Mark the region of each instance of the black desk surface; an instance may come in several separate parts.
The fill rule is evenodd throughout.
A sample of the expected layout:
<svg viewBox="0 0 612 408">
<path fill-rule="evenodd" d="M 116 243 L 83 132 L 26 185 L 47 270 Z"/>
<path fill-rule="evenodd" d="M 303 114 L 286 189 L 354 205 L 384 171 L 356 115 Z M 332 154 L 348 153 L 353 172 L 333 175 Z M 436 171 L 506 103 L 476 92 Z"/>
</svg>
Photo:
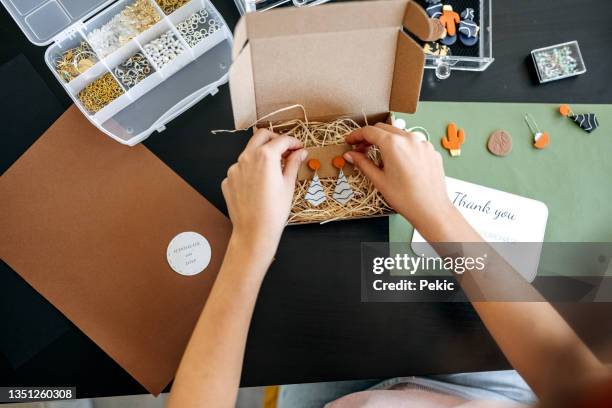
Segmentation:
<svg viewBox="0 0 612 408">
<path fill-rule="evenodd" d="M 492 369 L 506 367 L 507 363 L 468 304 L 360 304 L 360 243 L 366 241 L 387 241 L 388 221 L 384 218 L 289 228 L 285 233 L 276 260 L 263 285 L 249 335 L 242 379 L 242 385 L 278 384 Z M 439 82 L 429 70 L 423 83 L 422 100 L 595 103 L 612 103 L 612 7 L 608 0 L 528 0 L 498 1 L 493 6 L 494 64 L 484 73 L 454 72 L 449 80 Z M 6 264 L 1 264 L 0 311 L 4 340 L 23 343 L 18 358 L 0 355 L 0 385 L 76 385 L 80 397 L 144 393 L 143 389 L 91 341 L 31 289 Z M 152 135 L 144 144 L 215 205 L 225 211 L 220 185 L 230 164 L 234 162 L 246 141 L 245 135 L 231 134 L 213 138 L 210 129 L 230 129 L 233 124 L 228 86 L 223 86 L 217 95 L 207 98 L 172 122 L 164 133 Z M 4 10 L 0 8 L 0 64 L 13 63 L 20 54 L 24 55 L 51 92 L 41 92 L 31 90 L 33 81 L 23 74 L 10 79 L 17 91 L 8 92 L 4 85 L 0 93 L 0 123 L 5 123 L 16 113 L 13 101 L 21 92 L 36 95 L 30 103 L 45 107 L 47 113 L 31 117 L 29 125 L 1 131 L 3 163 L 12 163 L 71 102 L 44 63 L 44 48 L 30 44 Z M 545 85 L 536 85 L 529 67 L 529 50 L 571 40 L 579 40 L 588 71 L 584 76 Z M 576 308 L 569 311 L 586 329 L 594 312 L 606 313 L 610 308 L 604 305 Z M 233 0 L 212 0 L 232 28 L 238 16 Z M 44 344 L 30 341 L 33 336 L 45 337 L 46 327 L 52 337 Z"/>
</svg>

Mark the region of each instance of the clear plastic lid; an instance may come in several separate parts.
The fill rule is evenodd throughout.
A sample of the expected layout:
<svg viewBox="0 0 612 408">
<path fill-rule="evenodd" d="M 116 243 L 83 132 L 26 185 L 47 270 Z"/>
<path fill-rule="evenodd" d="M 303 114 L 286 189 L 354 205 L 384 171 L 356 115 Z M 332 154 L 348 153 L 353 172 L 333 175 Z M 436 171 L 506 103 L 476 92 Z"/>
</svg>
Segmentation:
<svg viewBox="0 0 612 408">
<path fill-rule="evenodd" d="M 330 0 L 234 0 L 240 13 L 243 14 L 254 11 L 264 11 L 276 7 L 284 5 L 292 5 L 297 7 L 315 5 L 324 3 Z"/>
<path fill-rule="evenodd" d="M 95 14 L 115 0 L 0 0 L 24 33 L 31 42 L 40 46 L 47 45 L 53 42 L 54 38 L 63 32 L 77 22 L 81 21 Z"/>
</svg>

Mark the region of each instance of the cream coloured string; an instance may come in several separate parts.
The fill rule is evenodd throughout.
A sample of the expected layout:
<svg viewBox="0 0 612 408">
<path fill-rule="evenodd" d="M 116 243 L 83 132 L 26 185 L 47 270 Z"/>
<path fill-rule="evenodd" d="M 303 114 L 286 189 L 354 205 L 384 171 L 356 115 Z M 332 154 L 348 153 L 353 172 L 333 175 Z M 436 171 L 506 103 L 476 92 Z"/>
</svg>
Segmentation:
<svg viewBox="0 0 612 408">
<path fill-rule="evenodd" d="M 223 133 L 233 133 L 237 132 L 246 131 L 257 125 L 258 123 L 277 114 L 297 108 L 300 108 L 304 114 L 305 122 L 308 123 L 308 120 L 305 108 L 302 104 L 295 104 L 290 106 L 285 107 L 272 112 L 265 115 L 261 118 L 252 123 L 248 126 L 244 128 L 238 129 L 229 130 L 221 129 L 211 131 L 212 134 Z M 290 123 L 294 121 L 285 122 L 285 123 Z"/>
</svg>

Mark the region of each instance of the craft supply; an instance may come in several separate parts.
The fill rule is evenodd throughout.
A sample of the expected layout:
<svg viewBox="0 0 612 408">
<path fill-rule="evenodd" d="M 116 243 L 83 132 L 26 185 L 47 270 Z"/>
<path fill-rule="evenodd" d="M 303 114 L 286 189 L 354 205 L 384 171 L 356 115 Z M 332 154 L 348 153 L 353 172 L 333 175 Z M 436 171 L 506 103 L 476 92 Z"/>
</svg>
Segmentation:
<svg viewBox="0 0 612 408">
<path fill-rule="evenodd" d="M 76 47 L 68 49 L 55 59 L 54 64 L 56 71 L 65 82 L 69 82 L 95 65 L 98 61 L 97 57 L 95 53 L 87 42 L 81 40 L 81 43 Z"/>
<path fill-rule="evenodd" d="M 159 70 L 172 61 L 178 56 L 186 50 L 180 40 L 175 35 L 172 30 L 169 30 L 162 34 L 157 38 L 146 44 L 143 48 L 147 55 L 155 65 Z"/>
<path fill-rule="evenodd" d="M 566 43 L 538 49 L 531 51 L 532 58 L 535 66 L 539 81 L 542 83 L 561 79 L 582 74 L 587 71 L 577 41 Z"/>
<path fill-rule="evenodd" d="M 446 56 L 451 55 L 451 51 L 449 47 L 443 44 L 441 44 L 436 42 L 432 42 L 430 43 L 426 43 L 424 47 L 424 51 L 426 54 L 438 56 Z"/>
<path fill-rule="evenodd" d="M 446 136 L 442 138 L 442 146 L 450 152 L 451 156 L 455 157 L 461 155 L 461 146 L 465 140 L 465 133 L 463 129 L 457 129 L 457 125 L 454 123 L 450 123 L 447 128 Z"/>
<path fill-rule="evenodd" d="M 122 85 L 129 89 L 133 87 L 150 75 L 155 72 L 148 60 L 140 51 L 126 60 L 114 69 L 115 77 L 120 81 Z"/>
<path fill-rule="evenodd" d="M 440 0 L 425 0 L 428 4 L 427 8 L 426 6 L 426 11 L 430 18 L 438 18 L 442 16 L 442 11 L 443 5 Z"/>
<path fill-rule="evenodd" d="M 318 176 L 317 171 L 321 165 L 319 160 L 315 159 L 310 159 L 308 162 L 308 166 L 314 173 L 314 175 L 307 191 L 305 195 L 305 200 L 315 207 L 319 206 L 321 204 L 326 201 L 324 189 Z"/>
<path fill-rule="evenodd" d="M 38 56 L 42 58 L 69 99 L 96 128 L 119 143 L 132 146 L 141 142 L 155 132 L 165 129 L 166 125 L 203 99 L 211 99 L 223 85 L 229 81 L 229 71 L 232 61 L 232 32 L 211 0 L 180 1 L 176 0 L 163 0 L 166 5 L 182 6 L 167 17 L 155 0 L 0 0 L 16 24 L 15 29 L 21 29 L 30 42 L 41 48 Z M 169 29 L 174 33 L 186 51 L 161 70 L 147 57 L 151 72 L 145 66 L 140 74 L 120 65 L 138 52 L 146 56 L 143 46 Z M 123 88 L 125 94 L 92 116 L 91 105 L 85 107 L 79 97 L 79 92 L 108 71 Z M 216 31 L 191 50 L 176 28 L 178 22 L 203 9 L 215 18 Z"/>
<path fill-rule="evenodd" d="M 231 222 L 207 200 L 143 145 L 127 148 L 100 134 L 76 107 L 72 105 L 0 179 L 0 258 L 13 268 L 17 273 L 151 393 L 159 394 L 172 379 L 221 264 L 232 229 Z M 210 259 L 205 271 L 194 278 L 176 274 L 168 263 L 166 249 L 174 236 L 185 231 L 194 231 L 205 237 L 210 247 Z M 170 321 L 172 326 L 171 335 L 166 332 Z M 188 248 L 180 247 L 187 254 Z"/>
<path fill-rule="evenodd" d="M 221 28 L 220 22 L 209 13 L 207 9 L 203 9 L 188 17 L 176 26 L 178 30 L 189 46 L 193 48 L 201 41 L 216 32 Z"/>
<path fill-rule="evenodd" d="M 123 89 L 111 74 L 107 73 L 102 76 L 84 88 L 78 95 L 78 97 L 83 104 L 84 107 L 91 113 L 95 113 L 99 111 L 115 99 L 124 94 Z"/>
<path fill-rule="evenodd" d="M 368 217 L 387 214 L 393 212 L 382 196 L 362 173 L 355 169 L 354 174 L 346 177 L 351 186 L 354 193 L 352 200 L 344 206 L 335 200 L 327 200 L 315 209 L 304 199 L 310 183 L 310 178 L 297 181 L 288 224 L 296 224 L 318 222 L 327 222 L 342 219 Z M 279 132 L 296 138 L 302 142 L 305 148 L 319 147 L 337 145 L 344 145 L 346 136 L 353 131 L 361 127 L 357 122 L 348 118 L 341 118 L 329 123 L 317 122 L 311 122 L 307 120 L 293 120 L 275 124 L 269 124 L 268 128 L 272 131 Z M 337 177 L 319 178 L 325 194 L 331 198 L 335 189 Z M 377 148 L 371 147 L 368 152 L 368 156 L 373 160 L 376 165 L 380 165 L 381 161 L 380 154 Z"/>
<path fill-rule="evenodd" d="M 190 1 L 191 0 L 156 0 L 157 3 L 165 14 L 168 15 L 172 14 L 175 11 Z"/>
<path fill-rule="evenodd" d="M 444 5 L 442 11 L 442 15 L 438 18 L 444 25 L 447 31 L 447 36 L 452 36 L 456 35 L 456 31 L 457 27 L 456 25 L 460 23 L 460 18 L 459 14 L 454 11 L 452 5 Z"/>
<path fill-rule="evenodd" d="M 457 35 L 451 36 L 447 35 L 445 36 L 439 40 L 441 44 L 442 44 L 445 46 L 450 46 L 456 43 L 457 39 Z"/>
<path fill-rule="evenodd" d="M 451 45 L 455 43 L 457 39 L 457 26 L 460 22 L 460 18 L 459 14 L 454 11 L 452 5 L 444 5 L 442 9 L 442 14 L 439 18 L 440 22 L 445 26 L 447 35 L 439 41 L 445 45 Z"/>
<path fill-rule="evenodd" d="M 354 194 L 354 193 L 343 171 L 345 164 L 345 160 L 340 156 L 336 156 L 332 162 L 335 168 L 339 169 L 339 173 L 335 189 L 332 197 L 338 202 L 343 205 L 345 205 L 350 201 Z"/>
<path fill-rule="evenodd" d="M 548 146 L 549 142 L 549 134 L 546 132 L 542 132 L 533 117 L 527 113 L 524 116 L 526 122 L 534 138 L 533 142 L 533 146 L 538 149 L 543 149 Z"/>
<path fill-rule="evenodd" d="M 397 128 L 405 131 L 411 134 L 419 140 L 425 142 L 430 140 L 429 132 L 425 128 L 420 126 L 416 126 L 408 128 L 405 120 L 401 118 L 396 118 L 394 114 L 391 114 L 391 122 L 393 126 Z"/>
<path fill-rule="evenodd" d="M 432 69 L 436 78 L 442 80 L 449 78 L 453 70 L 464 71 L 480 71 L 485 69 L 493 63 L 492 32 L 493 26 L 491 16 L 491 10 L 492 0 L 448 1 L 439 1 L 418 0 L 419 4 L 426 8 L 436 6 L 429 15 L 433 16 L 437 9 L 443 5 L 450 6 L 454 9 L 453 13 L 460 13 L 459 18 L 449 13 L 445 16 L 442 11 L 436 17 L 431 19 L 434 27 L 431 38 L 424 43 L 424 51 L 426 55 L 426 68 Z M 454 36 L 447 32 L 448 26 L 454 26 L 455 30 Z M 438 27 L 442 31 L 438 34 Z M 450 13 L 450 7 L 446 9 Z"/>
<path fill-rule="evenodd" d="M 478 36 L 480 29 L 478 25 L 474 21 L 474 9 L 470 8 L 466 8 L 461 14 L 461 20 L 459 24 L 458 33 L 459 40 L 466 46 L 474 46 L 478 41 Z"/>
<path fill-rule="evenodd" d="M 337 156 L 342 156 L 353 149 L 352 145 L 345 144 L 338 144 L 313 147 L 307 147 L 304 149 L 307 153 L 307 157 L 316 158 L 320 161 L 321 166 L 317 171 L 320 180 L 336 178 L 338 174 L 338 170 L 333 165 L 333 159 Z M 307 160 L 299 166 L 297 181 L 311 180 L 312 176 L 312 171 L 308 166 Z M 345 176 L 350 177 L 356 173 L 354 166 L 350 163 L 346 163 L 343 169 Z"/>
<path fill-rule="evenodd" d="M 240 14 L 244 15 L 250 12 L 260 11 L 266 11 L 281 6 L 291 6 L 300 7 L 320 5 L 331 0 L 234 0 Z"/>
<path fill-rule="evenodd" d="M 502 157 L 507 156 L 511 152 L 512 148 L 512 139 L 511 134 L 503 130 L 497 130 L 490 135 L 487 143 L 487 147 L 490 152 L 494 155 Z"/>
<path fill-rule="evenodd" d="M 161 20 L 161 17 L 149 0 L 135 0 L 132 4 L 125 7 L 121 12 L 114 16 L 104 25 L 91 31 L 87 36 L 88 41 L 93 48 L 101 57 L 105 57 L 118 49 L 136 36 Z"/>
<path fill-rule="evenodd" d="M 402 118 L 396 118 L 394 114 L 392 114 L 391 119 L 392 126 L 393 126 L 399 129 L 404 130 L 406 129 L 407 125 L 406 121 Z"/>
<path fill-rule="evenodd" d="M 597 118 L 594 113 L 581 114 L 574 114 L 569 106 L 564 104 L 560 106 L 559 111 L 561 115 L 569 118 L 575 123 L 582 129 L 588 133 L 591 133 L 599 127 L 599 123 Z"/>
</svg>

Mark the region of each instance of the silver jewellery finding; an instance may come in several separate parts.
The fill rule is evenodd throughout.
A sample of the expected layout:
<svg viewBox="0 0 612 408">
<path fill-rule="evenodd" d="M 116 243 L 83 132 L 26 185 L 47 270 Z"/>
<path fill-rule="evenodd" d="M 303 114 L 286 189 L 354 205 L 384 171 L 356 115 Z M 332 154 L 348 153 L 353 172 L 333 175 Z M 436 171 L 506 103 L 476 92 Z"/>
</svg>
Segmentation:
<svg viewBox="0 0 612 408">
<path fill-rule="evenodd" d="M 156 67 L 161 68 L 173 60 L 186 50 L 181 42 L 175 35 L 172 30 L 169 30 L 147 44 L 143 46 L 143 48 L 147 55 Z"/>
<path fill-rule="evenodd" d="M 205 38 L 213 34 L 221 28 L 220 22 L 213 15 L 212 17 L 207 9 L 203 9 L 188 17 L 176 26 L 179 32 L 183 37 L 189 46 L 193 48 L 194 47 Z"/>
<path fill-rule="evenodd" d="M 142 53 L 138 52 L 126 60 L 114 69 L 114 73 L 116 77 L 121 83 L 123 85 L 129 89 L 133 87 L 154 72 L 154 70 L 151 66 L 148 60 Z"/>
</svg>

